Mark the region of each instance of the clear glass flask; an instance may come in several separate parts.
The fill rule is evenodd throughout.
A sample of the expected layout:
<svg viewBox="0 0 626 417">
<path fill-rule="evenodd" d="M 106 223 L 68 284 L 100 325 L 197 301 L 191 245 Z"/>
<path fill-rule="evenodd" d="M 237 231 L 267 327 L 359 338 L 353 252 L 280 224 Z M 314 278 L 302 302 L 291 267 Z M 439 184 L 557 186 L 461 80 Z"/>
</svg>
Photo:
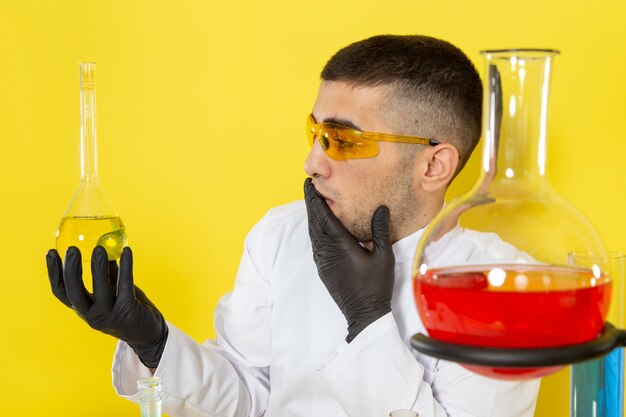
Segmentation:
<svg viewBox="0 0 626 417">
<path fill-rule="evenodd" d="M 611 287 L 606 250 L 597 232 L 582 214 L 552 190 L 547 176 L 546 157 L 548 98 L 552 62 L 559 51 L 548 50 L 516 49 L 484 51 L 486 74 L 483 119 L 484 142 L 481 174 L 475 186 L 468 192 L 446 205 L 426 229 L 418 246 L 414 271 L 415 297 L 421 319 L 432 338 L 446 342 L 485 347 L 514 348 L 536 348 L 573 345 L 592 340 L 601 332 L 609 306 Z M 528 379 L 552 373 L 561 367 L 529 368 L 494 368 L 472 365 L 463 365 L 477 373 L 500 379 Z M 599 254 L 594 264 L 584 267 L 568 265 L 568 254 L 573 251 L 584 251 Z M 442 260 L 438 254 L 453 247 L 455 255 Z"/>
<path fill-rule="evenodd" d="M 624 405 L 624 348 L 618 347 L 603 357 L 571 365 L 570 380 L 570 417 L 623 417 Z M 624 304 L 623 295 L 624 281 L 626 277 L 626 254 L 610 250 L 608 254 L 613 291 L 608 319 L 612 324 L 619 328 L 624 329 Z M 597 256 L 589 252 L 571 252 L 569 256 L 569 264 L 585 267 L 592 267 L 597 261 Z"/>
<path fill-rule="evenodd" d="M 158 377 L 148 377 L 137 380 L 137 385 L 140 396 L 139 395 L 141 417 L 162 417 L 162 400 L 161 396 L 162 392 L 162 380 Z"/>
<path fill-rule="evenodd" d="M 93 248 L 98 245 L 103 246 L 106 250 L 110 261 L 119 258 L 127 241 L 125 229 L 123 222 L 101 187 L 98 175 L 97 137 L 96 118 L 96 63 L 80 63 L 80 141 L 81 175 L 80 184 L 62 218 L 56 233 L 56 246 L 60 256 L 64 257 L 68 246 L 75 246 L 80 249 L 83 263 L 88 264 L 83 267 L 84 274 L 90 271 L 89 263 Z"/>
</svg>

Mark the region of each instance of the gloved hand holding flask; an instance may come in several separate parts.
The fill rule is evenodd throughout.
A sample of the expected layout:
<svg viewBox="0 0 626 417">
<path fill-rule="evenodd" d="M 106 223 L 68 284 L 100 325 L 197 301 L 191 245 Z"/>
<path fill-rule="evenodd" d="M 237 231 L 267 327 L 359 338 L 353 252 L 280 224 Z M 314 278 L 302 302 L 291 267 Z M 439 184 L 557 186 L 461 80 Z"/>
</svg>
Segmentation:
<svg viewBox="0 0 626 417">
<path fill-rule="evenodd" d="M 311 179 L 307 178 L 304 189 L 308 218 L 309 232 L 312 244 L 314 260 L 320 277 L 332 297 L 346 318 L 348 325 L 348 334 L 345 340 L 349 343 L 364 329 L 374 321 L 391 311 L 391 300 L 393 291 L 395 259 L 390 241 L 390 219 L 388 207 L 379 206 L 374 213 L 371 221 L 372 241 L 372 250 L 368 250 L 353 237 L 332 212 L 321 195 L 316 190 Z"/>
<path fill-rule="evenodd" d="M 81 255 L 79 249 L 73 246 L 67 249 L 64 266 L 56 249 L 49 250 L 46 256 L 48 274 L 53 294 L 64 304 L 72 309 L 93 328 L 122 340 L 129 344 L 144 365 L 152 369 L 157 367 L 166 344 L 168 329 L 163 316 L 138 287 L 134 286 L 133 277 L 133 258 L 131 248 L 125 247 L 121 255 L 119 270 L 115 261 L 109 261 L 105 249 L 100 246 L 94 248 L 91 259 L 91 265 L 93 280 L 93 294 L 89 293 L 83 285 Z"/>
</svg>

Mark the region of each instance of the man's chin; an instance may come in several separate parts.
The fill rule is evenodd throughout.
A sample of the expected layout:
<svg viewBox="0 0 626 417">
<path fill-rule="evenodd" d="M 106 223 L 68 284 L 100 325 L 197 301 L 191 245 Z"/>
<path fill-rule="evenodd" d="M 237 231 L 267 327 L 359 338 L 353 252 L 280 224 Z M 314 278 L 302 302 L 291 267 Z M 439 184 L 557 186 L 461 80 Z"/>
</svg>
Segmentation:
<svg viewBox="0 0 626 417">
<path fill-rule="evenodd" d="M 346 220 L 345 218 L 339 215 L 335 214 L 346 229 L 356 240 L 363 243 L 372 241 L 371 229 L 367 228 L 355 221 Z"/>
</svg>

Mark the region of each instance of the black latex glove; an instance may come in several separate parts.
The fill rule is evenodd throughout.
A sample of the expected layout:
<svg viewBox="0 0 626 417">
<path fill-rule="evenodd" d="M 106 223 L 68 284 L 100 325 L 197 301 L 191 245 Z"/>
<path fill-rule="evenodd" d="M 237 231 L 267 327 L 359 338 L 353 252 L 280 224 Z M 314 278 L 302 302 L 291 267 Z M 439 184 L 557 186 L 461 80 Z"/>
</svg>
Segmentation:
<svg viewBox="0 0 626 417">
<path fill-rule="evenodd" d="M 372 216 L 371 227 L 374 247 L 371 251 L 361 246 L 334 215 L 323 198 L 314 187 L 311 178 L 306 178 L 304 188 L 308 219 L 309 232 L 312 244 L 314 260 L 320 277 L 332 297 L 346 318 L 348 325 L 348 335 L 345 340 L 350 343 L 363 329 L 376 320 L 391 311 L 391 300 L 393 291 L 395 259 L 390 241 L 390 220 L 388 207 L 382 206 L 378 207 Z"/>
<path fill-rule="evenodd" d="M 49 250 L 46 256 L 48 274 L 53 294 L 64 304 L 72 309 L 93 328 L 127 342 L 138 356 L 143 364 L 150 368 L 157 368 L 167 340 L 168 328 L 162 315 L 139 288 L 133 284 L 133 258 L 131 248 L 125 247 L 121 256 L 119 272 L 116 261 L 108 261 L 106 250 L 98 245 L 93 251 L 91 261 L 93 284 L 93 294 L 89 293 L 83 285 L 81 255 L 78 248 L 72 246 L 66 251 L 65 266 L 56 250 Z"/>
</svg>

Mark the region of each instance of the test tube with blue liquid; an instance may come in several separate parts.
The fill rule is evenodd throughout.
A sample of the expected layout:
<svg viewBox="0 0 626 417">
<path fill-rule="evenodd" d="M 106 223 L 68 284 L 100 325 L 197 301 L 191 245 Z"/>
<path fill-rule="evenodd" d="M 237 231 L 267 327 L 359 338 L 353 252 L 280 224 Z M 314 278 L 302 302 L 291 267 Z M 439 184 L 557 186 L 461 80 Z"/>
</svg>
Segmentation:
<svg viewBox="0 0 626 417">
<path fill-rule="evenodd" d="M 571 365 L 570 398 L 570 417 L 623 417 L 624 383 L 624 349 L 620 346 L 601 358 Z M 618 328 L 624 328 L 624 304 L 623 300 L 624 280 L 626 273 L 626 255 L 619 252 L 608 252 L 612 282 L 611 306 L 607 320 Z M 589 268 L 594 263 L 595 255 L 587 252 L 573 252 L 568 255 L 570 264 Z"/>
</svg>

